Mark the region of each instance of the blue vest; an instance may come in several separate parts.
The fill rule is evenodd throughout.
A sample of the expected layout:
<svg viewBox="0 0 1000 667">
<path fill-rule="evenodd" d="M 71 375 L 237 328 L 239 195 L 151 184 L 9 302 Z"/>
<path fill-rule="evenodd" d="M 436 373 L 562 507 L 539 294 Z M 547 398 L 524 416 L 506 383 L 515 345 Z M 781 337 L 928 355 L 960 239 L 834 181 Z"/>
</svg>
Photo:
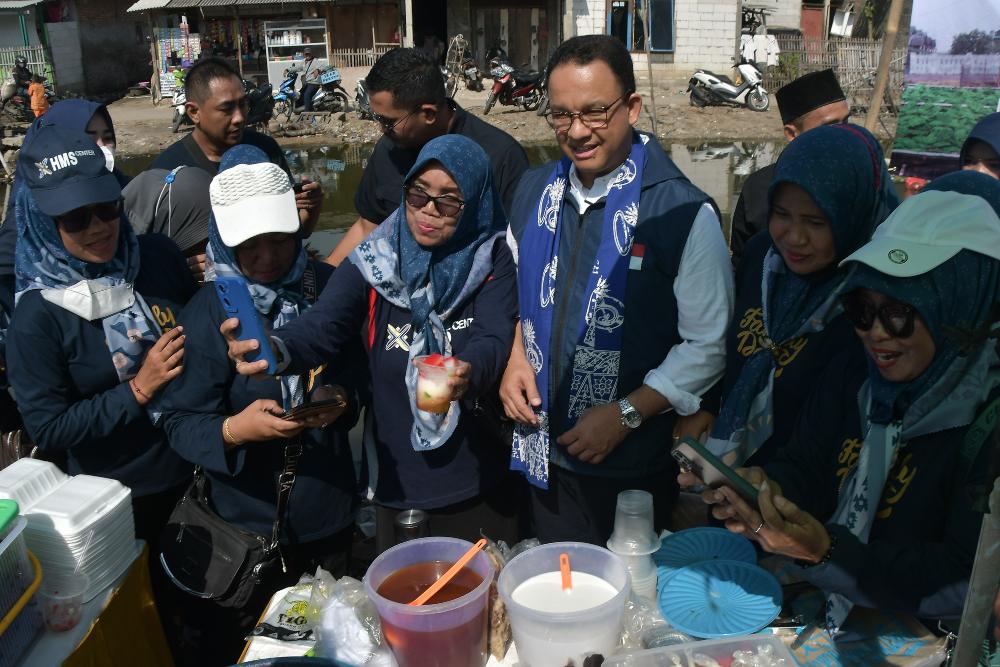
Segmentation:
<svg viewBox="0 0 1000 667">
<path fill-rule="evenodd" d="M 682 174 L 654 138 L 646 144 L 647 164 L 643 174 L 638 223 L 626 288 L 623 345 L 618 384 L 621 398 L 640 386 L 648 372 L 660 365 L 672 347 L 682 341 L 677 330 L 678 314 L 673 285 L 690 229 L 702 204 L 714 203 Z M 561 339 L 550 341 L 551 433 L 551 461 L 557 465 L 580 473 L 613 477 L 646 475 L 664 470 L 670 463 L 669 444 L 675 420 L 675 412 L 650 417 L 599 465 L 586 464 L 567 454 L 554 440 L 565 431 L 574 352 L 577 344 L 573 323 L 580 321 L 585 304 L 585 292 L 600 240 L 605 200 L 591 206 L 581 217 L 567 191 L 566 202 L 562 211 L 559 255 L 560 263 L 556 281 L 553 329 Z M 520 181 L 512 205 L 511 232 L 519 242 L 527 223 L 534 224 L 539 199 L 555 163 L 548 163 L 525 172 Z"/>
</svg>

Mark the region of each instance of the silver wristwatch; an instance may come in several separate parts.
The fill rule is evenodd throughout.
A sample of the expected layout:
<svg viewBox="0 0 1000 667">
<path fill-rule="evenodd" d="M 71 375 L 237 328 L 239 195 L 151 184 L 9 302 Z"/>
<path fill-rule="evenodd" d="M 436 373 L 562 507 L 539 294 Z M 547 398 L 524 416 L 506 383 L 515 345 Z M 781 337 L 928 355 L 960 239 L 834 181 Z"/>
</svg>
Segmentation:
<svg viewBox="0 0 1000 667">
<path fill-rule="evenodd" d="M 618 404 L 621 413 L 620 420 L 622 426 L 631 429 L 635 429 L 639 427 L 643 420 L 643 416 L 630 402 L 627 397 L 621 399 Z"/>
</svg>

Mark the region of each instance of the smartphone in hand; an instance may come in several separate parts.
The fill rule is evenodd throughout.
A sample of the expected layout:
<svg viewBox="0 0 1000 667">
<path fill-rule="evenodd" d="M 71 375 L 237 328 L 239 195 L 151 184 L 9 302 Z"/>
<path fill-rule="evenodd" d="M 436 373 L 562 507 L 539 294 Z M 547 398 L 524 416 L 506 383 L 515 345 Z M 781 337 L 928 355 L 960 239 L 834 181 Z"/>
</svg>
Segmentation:
<svg viewBox="0 0 1000 667">
<path fill-rule="evenodd" d="M 267 374 L 276 375 L 277 365 L 272 349 L 269 335 L 259 314 L 255 308 L 245 279 L 237 276 L 218 276 L 214 283 L 216 292 L 227 318 L 238 317 L 240 324 L 236 331 L 237 338 L 242 341 L 258 340 L 258 350 L 245 354 L 245 360 L 249 362 L 265 359 L 268 363 Z"/>
<path fill-rule="evenodd" d="M 346 406 L 346 402 L 336 397 L 335 399 L 321 400 L 303 404 L 289 410 L 280 417 L 285 420 L 301 420 L 315 415 L 321 413 L 334 407 L 342 407 Z"/>
<path fill-rule="evenodd" d="M 672 449 L 671 454 L 678 463 L 682 471 L 694 473 L 706 485 L 712 488 L 727 486 L 734 489 L 745 500 L 753 506 L 757 507 L 757 500 L 758 490 L 701 443 L 686 435 Z"/>
</svg>

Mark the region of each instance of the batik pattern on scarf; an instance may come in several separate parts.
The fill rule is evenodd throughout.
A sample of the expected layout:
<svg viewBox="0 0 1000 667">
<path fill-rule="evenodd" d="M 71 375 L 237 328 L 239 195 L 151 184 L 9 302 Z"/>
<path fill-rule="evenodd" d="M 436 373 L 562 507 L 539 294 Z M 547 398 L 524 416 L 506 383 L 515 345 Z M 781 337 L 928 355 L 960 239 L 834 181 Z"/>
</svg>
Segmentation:
<svg viewBox="0 0 1000 667">
<path fill-rule="evenodd" d="M 589 296 L 583 313 L 571 324 L 578 332 L 568 406 L 568 424 L 573 424 L 586 409 L 619 399 L 618 381 L 625 310 L 624 299 L 630 253 L 639 217 L 639 204 L 646 152 L 638 134 L 634 132 L 631 152 L 612 182 L 606 203 L 600 242 L 586 292 Z M 555 287 L 559 264 L 560 219 L 565 201 L 564 196 L 572 163 L 567 157 L 557 163 L 539 200 L 537 219 L 528 223 L 520 243 L 518 287 L 520 303 L 522 340 L 527 357 L 533 369 L 542 404 L 537 411 L 538 426 L 516 424 L 510 468 L 523 473 L 530 483 L 547 489 L 550 440 L 550 374 L 549 362 Z"/>
<path fill-rule="evenodd" d="M 39 209 L 28 188 L 21 188 L 17 195 L 15 214 L 18 227 L 18 237 L 15 255 L 16 301 L 30 290 L 41 290 L 46 300 L 58 303 L 60 295 L 56 292 L 75 292 L 68 301 L 96 302 L 92 294 L 113 288 L 132 294 L 125 300 L 126 306 L 114 312 L 105 313 L 93 307 L 94 319 L 100 318 L 113 365 L 120 381 L 124 382 L 135 377 L 149 349 L 156 343 L 162 332 L 144 299 L 132 287 L 140 269 L 140 255 L 137 239 L 123 211 L 119 223 L 118 247 L 112 260 L 104 264 L 91 264 L 70 255 L 63 245 L 54 220 Z M 154 423 L 158 422 L 159 414 L 153 402 L 146 409 Z"/>
<path fill-rule="evenodd" d="M 451 341 L 444 323 L 478 292 L 493 272 L 493 248 L 496 240 L 503 237 L 507 223 L 502 204 L 494 186 L 488 158 L 482 148 L 467 138 L 457 135 L 444 135 L 426 144 L 404 180 L 407 185 L 432 161 L 445 167 L 459 188 L 465 202 L 452 237 L 439 246 L 425 247 L 418 244 L 409 229 L 402 193 L 400 206 L 348 257 L 379 295 L 394 305 L 410 311 L 413 336 L 409 345 L 408 362 L 405 378 L 413 421 L 410 444 L 416 452 L 432 450 L 445 444 L 454 432 L 460 417 L 459 402 L 451 401 L 448 412 L 442 415 L 419 410 L 416 405 L 417 368 L 412 363 L 417 356 L 435 353 L 452 355 Z"/>
</svg>

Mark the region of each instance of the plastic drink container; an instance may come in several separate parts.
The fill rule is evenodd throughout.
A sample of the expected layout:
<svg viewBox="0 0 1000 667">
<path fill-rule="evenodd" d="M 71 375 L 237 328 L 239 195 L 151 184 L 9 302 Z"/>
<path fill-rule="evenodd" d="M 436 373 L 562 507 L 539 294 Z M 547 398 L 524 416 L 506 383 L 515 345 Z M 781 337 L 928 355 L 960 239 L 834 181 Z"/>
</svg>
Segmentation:
<svg viewBox="0 0 1000 667">
<path fill-rule="evenodd" d="M 447 382 L 454 372 L 454 367 L 450 365 L 433 365 L 426 363 L 428 355 L 415 357 L 418 371 L 416 404 L 418 409 L 428 412 L 442 414 L 447 413 L 450 407 L 452 391 Z"/>
<path fill-rule="evenodd" d="M 429 537 L 407 541 L 384 552 L 373 561 L 363 580 L 366 593 L 373 602 L 381 621 L 383 633 L 400 667 L 483 667 L 487 661 L 487 612 L 488 592 L 495 574 L 487 556 L 480 551 L 465 568 L 482 580 L 470 592 L 447 602 L 417 606 L 392 601 L 379 594 L 378 590 L 387 579 L 401 570 L 419 564 L 440 561 L 445 563 L 442 573 L 472 547 L 472 543 L 453 538 Z"/>
<path fill-rule="evenodd" d="M 624 565 L 616 555 L 605 549 L 584 543 L 567 542 L 543 545 L 522 553 L 509 562 L 501 572 L 498 582 L 498 591 L 508 611 L 520 664 L 525 667 L 548 667 L 571 664 L 581 665 L 587 656 L 597 653 L 607 657 L 617 646 L 621 632 L 625 603 L 630 587 L 630 577 Z M 569 556 L 574 588 L 581 586 L 581 595 L 573 601 L 577 591 L 561 591 L 559 569 L 559 557 L 563 552 Z M 546 585 L 552 586 L 547 595 L 541 588 Z M 565 600 L 555 601 L 560 596 L 566 596 Z"/>
<path fill-rule="evenodd" d="M 68 631 L 76 626 L 80 620 L 84 593 L 89 585 L 89 579 L 86 574 L 80 573 L 70 574 L 44 575 L 42 586 L 38 594 L 42 607 L 44 622 L 47 629 L 54 632 Z"/>
</svg>

